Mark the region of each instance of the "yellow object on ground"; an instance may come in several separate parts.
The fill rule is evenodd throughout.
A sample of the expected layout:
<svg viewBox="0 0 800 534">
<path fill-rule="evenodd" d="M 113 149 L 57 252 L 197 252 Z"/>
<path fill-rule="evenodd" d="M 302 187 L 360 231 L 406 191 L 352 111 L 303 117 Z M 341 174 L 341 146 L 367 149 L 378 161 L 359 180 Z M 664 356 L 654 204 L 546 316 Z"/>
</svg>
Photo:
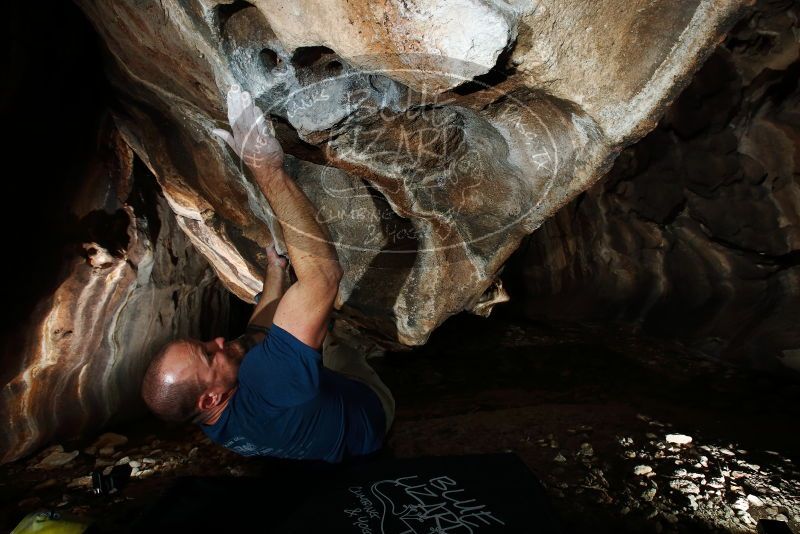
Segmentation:
<svg viewBox="0 0 800 534">
<path fill-rule="evenodd" d="M 11 534 L 25 534 L 40 533 L 45 534 L 81 534 L 87 529 L 89 525 L 73 519 L 64 519 L 58 512 L 35 512 L 25 516 L 19 524 L 12 530 Z"/>
</svg>

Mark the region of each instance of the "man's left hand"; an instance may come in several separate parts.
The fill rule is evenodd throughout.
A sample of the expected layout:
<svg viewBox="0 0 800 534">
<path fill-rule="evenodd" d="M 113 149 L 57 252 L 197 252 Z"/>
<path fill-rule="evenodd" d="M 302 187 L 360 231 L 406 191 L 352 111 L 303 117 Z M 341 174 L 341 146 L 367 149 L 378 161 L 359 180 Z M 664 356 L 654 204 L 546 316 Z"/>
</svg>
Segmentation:
<svg viewBox="0 0 800 534">
<path fill-rule="evenodd" d="M 268 268 L 278 268 L 283 271 L 287 268 L 288 264 L 288 260 L 284 257 L 278 254 L 275 248 L 274 244 L 267 247 L 266 251 L 268 264 Z"/>
</svg>

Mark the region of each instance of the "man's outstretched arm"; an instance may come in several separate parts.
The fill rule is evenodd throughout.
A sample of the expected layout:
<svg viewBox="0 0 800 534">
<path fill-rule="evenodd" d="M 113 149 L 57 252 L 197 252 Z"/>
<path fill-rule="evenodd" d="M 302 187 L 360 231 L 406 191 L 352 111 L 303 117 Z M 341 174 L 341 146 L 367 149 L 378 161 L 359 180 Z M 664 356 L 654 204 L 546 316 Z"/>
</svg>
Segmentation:
<svg viewBox="0 0 800 534">
<path fill-rule="evenodd" d="M 313 348 L 321 347 L 342 274 L 336 252 L 323 228 L 318 224 L 313 206 L 305 195 L 283 169 L 252 168 L 256 180 L 282 227 L 287 251 L 298 281 L 290 287 L 277 306 L 273 322 Z"/>
<path fill-rule="evenodd" d="M 228 111 L 233 133 L 215 130 L 237 153 L 249 167 L 257 184 L 266 198 L 282 228 L 287 251 L 298 280 L 288 289 L 276 308 L 273 323 L 284 329 L 309 346 L 319 349 L 326 334 L 328 322 L 342 274 L 335 249 L 325 231 L 317 221 L 313 205 L 283 168 L 283 151 L 264 120 L 262 113 L 252 101 L 249 94 L 235 88 L 228 92 Z"/>
</svg>

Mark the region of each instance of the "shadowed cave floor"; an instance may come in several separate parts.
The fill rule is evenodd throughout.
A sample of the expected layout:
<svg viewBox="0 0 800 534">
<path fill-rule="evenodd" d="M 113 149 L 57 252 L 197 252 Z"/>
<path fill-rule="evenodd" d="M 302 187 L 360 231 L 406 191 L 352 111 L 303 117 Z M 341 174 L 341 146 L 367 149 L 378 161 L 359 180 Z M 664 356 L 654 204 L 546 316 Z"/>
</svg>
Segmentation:
<svg viewBox="0 0 800 534">
<path fill-rule="evenodd" d="M 569 531 L 582 532 L 755 532 L 755 521 L 762 518 L 785 519 L 800 532 L 800 435 L 796 431 L 800 402 L 800 387 L 790 381 L 731 368 L 694 356 L 669 343 L 638 337 L 617 329 L 585 327 L 551 327 L 459 315 L 437 331 L 426 346 L 410 353 L 392 354 L 371 361 L 397 397 L 397 419 L 382 456 L 406 457 L 515 451 L 541 480 Z M 0 529 L 9 530 L 26 513 L 46 506 L 94 519 L 98 526 L 113 530 L 127 524 L 180 475 L 267 475 L 276 463 L 268 459 L 242 458 L 210 444 L 194 427 L 169 428 L 149 419 L 114 430 L 129 437 L 128 443 L 116 448 L 110 459 L 139 462 L 138 474 L 120 494 L 96 498 L 82 485 L 98 459 L 84 452 L 68 465 L 47 471 L 29 469 L 42 455 L 0 467 Z M 691 435 L 692 443 L 683 445 L 667 442 L 666 434 Z M 65 450 L 82 449 L 91 442 L 63 443 Z"/>
</svg>

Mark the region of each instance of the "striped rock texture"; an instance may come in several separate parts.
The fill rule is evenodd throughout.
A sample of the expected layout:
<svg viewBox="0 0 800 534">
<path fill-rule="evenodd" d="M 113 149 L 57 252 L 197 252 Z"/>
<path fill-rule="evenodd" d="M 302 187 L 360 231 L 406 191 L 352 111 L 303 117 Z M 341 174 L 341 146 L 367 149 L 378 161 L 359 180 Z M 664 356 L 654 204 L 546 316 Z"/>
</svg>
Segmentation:
<svg viewBox="0 0 800 534">
<path fill-rule="evenodd" d="M 70 209 L 79 225 L 87 229 L 86 239 L 67 249 L 54 290 L 37 300 L 31 312 L 23 319 L 12 342 L 3 342 L 3 388 L 0 394 L 0 414 L 4 430 L 0 435 L 0 462 L 18 458 L 55 438 L 76 437 L 92 431 L 109 422 L 145 412 L 138 391 L 148 360 L 161 344 L 177 335 L 207 335 L 211 332 L 225 332 L 229 297 L 208 265 L 192 248 L 150 174 L 122 140 L 108 119 L 99 134 L 97 157 L 87 171 L 79 194 Z"/>
</svg>

